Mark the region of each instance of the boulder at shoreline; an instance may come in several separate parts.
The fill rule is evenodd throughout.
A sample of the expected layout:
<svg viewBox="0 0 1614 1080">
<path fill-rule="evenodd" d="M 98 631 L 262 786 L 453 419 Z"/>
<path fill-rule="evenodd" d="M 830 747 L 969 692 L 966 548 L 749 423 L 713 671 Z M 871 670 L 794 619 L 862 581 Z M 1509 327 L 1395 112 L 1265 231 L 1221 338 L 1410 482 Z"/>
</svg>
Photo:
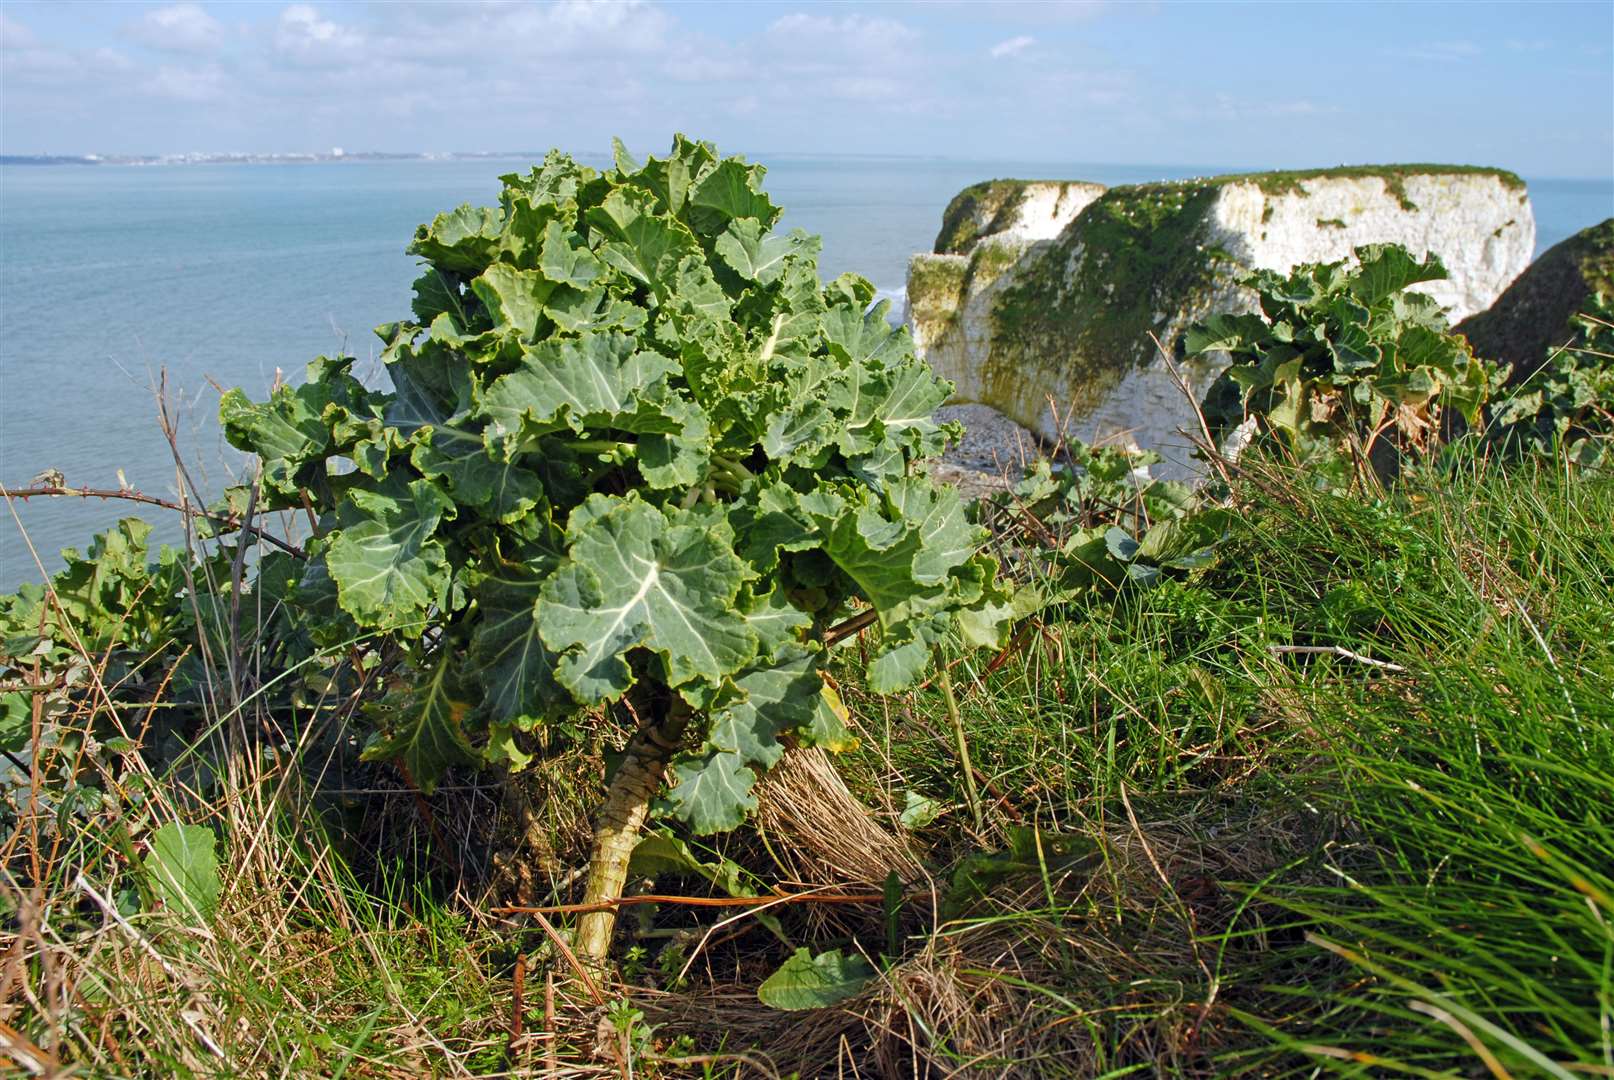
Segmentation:
<svg viewBox="0 0 1614 1080">
<path fill-rule="evenodd" d="M 1489 308 L 1464 320 L 1454 329 L 1467 337 L 1477 355 L 1512 365 L 1512 381 L 1523 380 L 1545 363 L 1552 349 L 1575 337 L 1570 318 L 1581 310 L 1591 292 L 1614 294 L 1614 217 L 1577 233 L 1548 250 L 1514 281 Z"/>
</svg>

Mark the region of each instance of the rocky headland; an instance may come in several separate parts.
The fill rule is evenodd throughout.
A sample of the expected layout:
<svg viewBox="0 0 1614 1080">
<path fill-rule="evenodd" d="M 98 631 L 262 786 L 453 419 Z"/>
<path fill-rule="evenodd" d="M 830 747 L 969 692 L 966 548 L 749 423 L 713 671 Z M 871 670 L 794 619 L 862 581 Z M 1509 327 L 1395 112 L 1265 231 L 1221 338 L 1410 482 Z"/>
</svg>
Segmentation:
<svg viewBox="0 0 1614 1080">
<path fill-rule="evenodd" d="M 1127 440 L 1160 451 L 1181 467 L 1189 444 L 1179 432 L 1193 424 L 1193 409 L 1173 380 L 1173 366 L 1198 395 L 1219 372 L 1219 364 L 1183 359 L 1182 332 L 1211 313 L 1254 309 L 1254 296 L 1237 281 L 1252 268 L 1286 271 L 1299 263 L 1344 259 L 1360 244 L 1391 242 L 1442 258 L 1451 278 L 1420 287 L 1441 301 L 1453 323 L 1486 309 L 1529 264 L 1535 238 L 1534 219 L 1524 181 L 1506 171 L 1462 166 L 1413 165 L 1264 173 L 1109 188 L 1075 181 L 996 180 L 972 186 L 952 199 L 933 252 L 914 256 L 909 267 L 907 319 L 921 354 L 956 387 L 954 403 L 987 405 L 1044 439 Z"/>
</svg>

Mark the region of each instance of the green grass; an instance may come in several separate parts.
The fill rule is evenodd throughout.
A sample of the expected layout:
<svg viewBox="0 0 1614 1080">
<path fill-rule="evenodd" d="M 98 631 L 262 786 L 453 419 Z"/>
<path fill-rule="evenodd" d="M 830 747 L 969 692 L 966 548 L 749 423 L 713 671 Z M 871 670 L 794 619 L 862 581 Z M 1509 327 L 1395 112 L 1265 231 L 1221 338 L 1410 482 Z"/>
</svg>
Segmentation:
<svg viewBox="0 0 1614 1080">
<path fill-rule="evenodd" d="M 712 938 L 682 984 L 669 976 L 721 916 L 699 909 L 643 909 L 620 930 L 621 979 L 601 979 L 606 1005 L 596 1006 L 540 930 L 492 918 L 487 910 L 512 888 L 487 867 L 526 862 L 537 903 L 578 863 L 587 828 L 565 809 L 602 780 L 592 742 L 524 784 L 525 817 L 478 785 L 448 784 L 422 808 L 380 765 L 340 776 L 358 795 L 326 794 L 319 826 L 276 759 L 245 769 L 245 786 L 188 794 L 173 789 L 33 840 L 23 827 L 7 849 L 8 942 L 24 974 L 7 1022 L 50 1058 L 93 1075 L 493 1075 L 544 1069 L 543 982 L 556 978 L 556 1053 L 563 1075 L 764 1075 L 750 1060 L 805 1074 L 1029 1076 L 1597 1075 L 1613 1065 L 1614 963 L 1614 481 L 1529 465 L 1411 478 L 1389 496 L 1325 493 L 1275 468 L 1254 464 L 1233 486 L 1239 522 L 1214 566 L 1151 590 L 1075 603 L 1026 633 L 1019 651 L 989 674 L 989 655 L 957 655 L 954 677 L 985 808 L 984 828 L 973 827 L 939 689 L 879 699 L 859 689 L 860 646 L 843 645 L 835 669 L 863 744 L 837 761 L 853 792 L 889 830 L 909 836 L 931 876 L 895 910 L 782 908 L 774 932 L 749 919 Z M 163 913 L 128 913 L 128 935 L 75 884 L 77 874 L 116 904 L 152 821 L 178 815 L 215 826 L 225 851 L 225 901 L 206 934 Z M 780 1015 L 756 1004 L 754 987 L 793 946 L 862 949 L 883 966 L 880 983 L 834 1011 Z M 737 833 L 712 845 L 765 883 L 784 879 L 774 857 L 796 841 Z M 526 1037 L 511 1043 L 516 955 L 527 956 Z M 940 817 L 911 831 L 896 823 L 909 792 L 940 803 Z M 701 881 L 663 878 L 656 890 L 699 892 Z M 328 771 L 308 757 L 299 776 Z"/>
<path fill-rule="evenodd" d="M 1272 1025 L 1281 1038 L 1396 1061 L 1369 1069 L 1314 1052 L 1347 1074 L 1473 1069 L 1483 1044 L 1506 1070 L 1549 1071 L 1543 1061 L 1609 1067 L 1614 995 L 1614 784 L 1614 488 L 1606 479 L 1571 482 L 1545 469 L 1458 479 L 1442 490 L 1410 492 L 1410 508 L 1307 500 L 1286 529 L 1255 544 L 1274 598 L 1287 607 L 1344 596 L 1336 580 L 1366 586 L 1327 614 L 1342 645 L 1408 669 L 1312 693 L 1307 702 L 1323 759 L 1315 780 L 1318 802 L 1341 819 L 1341 839 L 1316 857 L 1320 878 L 1276 881 L 1263 892 L 1326 948 L 1348 959 L 1351 975 L 1335 988 L 1305 987 L 1298 1025 Z"/>
</svg>

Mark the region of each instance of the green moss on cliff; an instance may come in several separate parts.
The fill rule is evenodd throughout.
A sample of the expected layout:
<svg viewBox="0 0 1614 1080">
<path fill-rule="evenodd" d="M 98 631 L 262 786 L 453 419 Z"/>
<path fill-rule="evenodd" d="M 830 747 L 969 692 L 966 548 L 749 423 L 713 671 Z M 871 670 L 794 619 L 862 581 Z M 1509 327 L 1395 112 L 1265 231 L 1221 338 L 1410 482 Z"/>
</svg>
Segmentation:
<svg viewBox="0 0 1614 1080">
<path fill-rule="evenodd" d="M 927 339 L 934 340 L 955 322 L 962 304 L 968 277 L 969 264 L 965 259 L 951 256 L 917 255 L 910 262 L 907 284 L 907 304 L 910 317 Z"/>
<path fill-rule="evenodd" d="M 1002 401 L 1015 398 L 1012 388 L 1039 367 L 1059 369 L 1096 402 L 1135 365 L 1150 360 L 1155 350 L 1150 331 L 1171 349 L 1172 317 L 1206 308 L 1214 297 L 1230 287 L 1239 266 L 1230 254 L 1210 245 L 1208 222 L 1221 187 L 1238 183 L 1255 184 L 1265 195 L 1302 194 L 1310 180 L 1377 178 L 1404 209 L 1414 210 L 1405 182 L 1414 176 L 1491 175 L 1511 190 L 1523 191 L 1524 182 L 1513 173 L 1486 167 L 1407 164 L 1223 175 L 1188 181 L 1111 187 L 1084 210 L 1059 238 L 1034 250 L 1023 260 L 1017 280 L 1004 291 L 993 308 L 993 345 L 982 376 L 990 387 L 1003 382 Z M 1008 181 L 997 181 L 991 196 L 1006 205 Z M 1318 220 L 1318 227 L 1344 227 L 1343 220 Z"/>
<path fill-rule="evenodd" d="M 1578 233 L 1581 248 L 1580 269 L 1582 278 L 1586 283 L 1589 291 L 1614 295 L 1614 217 Z"/>
<path fill-rule="evenodd" d="M 1070 381 L 1095 402 L 1155 348 L 1146 332 L 1165 333 L 1167 320 L 1185 305 L 1207 297 L 1219 284 L 1232 260 L 1224 251 L 1208 246 L 1207 222 L 1221 184 L 1212 181 L 1113 187 L 1092 204 L 1036 260 L 1027 260 L 1017 281 L 1006 289 L 993 309 L 993 349 L 982 375 L 990 387 L 1003 381 L 1004 398 L 1011 398 L 1011 385 L 1037 366 L 1053 366 L 1066 372 L 1080 364 Z M 1089 402 L 1070 402 L 1079 409 Z"/>
<path fill-rule="evenodd" d="M 1038 187 L 1057 188 L 1061 200 L 1071 188 L 1093 186 L 1082 181 L 997 179 L 972 185 L 953 198 L 944 212 L 943 223 L 932 250 L 937 254 L 967 254 L 980 239 L 1003 231 L 1013 225 L 1031 190 Z"/>
<path fill-rule="evenodd" d="M 1511 171 L 1482 166 L 1416 163 L 1410 164 L 1346 166 L 1312 169 L 1227 174 L 1186 181 L 1189 186 L 1214 186 L 1243 182 L 1256 184 L 1265 195 L 1303 194 L 1305 182 L 1324 179 L 1379 179 L 1404 210 L 1413 211 L 1419 209 L 1407 193 L 1406 181 L 1413 177 L 1452 175 L 1492 175 L 1506 188 L 1523 194 L 1526 182 Z M 996 179 L 970 185 L 953 198 L 946 209 L 933 251 L 938 254 L 964 254 L 981 237 L 1001 230 L 1022 206 L 1029 188 L 1040 185 L 1066 186 L 1077 181 Z M 1165 183 L 1143 186 L 1160 188 L 1184 185 Z M 1270 209 L 1263 220 L 1270 220 Z"/>
<path fill-rule="evenodd" d="M 1306 170 L 1294 170 L 1239 174 L 1229 174 L 1208 178 L 1204 183 L 1221 184 L 1236 182 L 1254 182 L 1266 195 L 1303 193 L 1303 182 L 1321 179 L 1379 179 L 1384 182 L 1387 192 L 1396 197 L 1404 210 L 1413 210 L 1417 208 L 1406 195 L 1405 180 L 1414 177 L 1452 175 L 1490 175 L 1498 179 L 1506 189 L 1522 192 L 1527 189 L 1524 180 L 1511 171 L 1483 166 L 1417 163 L 1413 164 L 1348 166 Z"/>
<path fill-rule="evenodd" d="M 964 254 L 983 232 L 990 233 L 995 223 L 1006 219 L 1015 212 L 1024 200 L 1027 186 L 1038 182 L 1012 179 L 997 179 L 968 186 L 951 200 L 944 213 L 942 226 L 932 251 L 937 254 Z"/>
</svg>

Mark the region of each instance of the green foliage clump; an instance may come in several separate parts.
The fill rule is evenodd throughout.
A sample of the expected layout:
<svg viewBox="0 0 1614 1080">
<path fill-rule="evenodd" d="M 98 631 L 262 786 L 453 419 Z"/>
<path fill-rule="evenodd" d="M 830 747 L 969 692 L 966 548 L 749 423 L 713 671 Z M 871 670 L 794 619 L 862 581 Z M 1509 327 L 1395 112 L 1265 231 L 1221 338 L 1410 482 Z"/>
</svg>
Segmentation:
<svg viewBox="0 0 1614 1080">
<path fill-rule="evenodd" d="M 1187 484 L 1153 478 L 1147 470 L 1162 459 L 1154 452 L 1118 447 L 1093 447 L 1073 440 L 1064 445 L 1058 463 L 1040 458 L 1012 489 L 994 497 L 982 514 L 994 524 L 994 534 L 1025 555 L 1028 582 L 1036 585 L 1043 603 L 1063 603 L 1085 594 L 1108 595 L 1128 585 L 1147 587 L 1159 583 L 1167 571 L 1186 571 L 1207 565 L 1227 529 L 1226 510 L 1200 503 Z"/>
<path fill-rule="evenodd" d="M 1592 467 L 1610 461 L 1614 432 L 1614 296 L 1599 291 L 1588 298 L 1583 311 L 1573 319 L 1575 339 L 1552 351 L 1545 363 L 1489 405 L 1487 437 L 1510 455 L 1554 453 L 1561 446 L 1575 462 Z"/>
<path fill-rule="evenodd" d="M 1187 349 L 1193 355 L 1225 350 L 1233 361 L 1204 397 L 1203 411 L 1213 437 L 1220 442 L 1251 420 L 1254 440 L 1326 469 L 1340 461 L 1397 461 L 1402 450 L 1426 450 L 1440 441 L 1443 408 L 1474 424 L 1496 381 L 1495 373 L 1473 355 L 1463 338 L 1449 334 L 1438 302 L 1406 287 L 1448 276 L 1435 255 L 1419 261 L 1398 245 L 1373 245 L 1355 250 L 1356 261 L 1302 265 L 1287 275 L 1261 269 L 1244 279 L 1259 294 L 1260 313 L 1216 315 L 1188 332 Z"/>
<path fill-rule="evenodd" d="M 202 565 L 187 568 L 184 554 L 164 546 L 155 563 L 148 563 L 149 524 L 129 517 L 95 538 L 86 556 L 72 547 L 61 552 L 66 565 L 45 586 L 29 583 L 0 598 L 0 748 L 9 760 L 0 763 L 0 822 L 17 822 L 27 797 L 25 767 L 32 762 L 53 763 L 47 787 L 33 795 L 55 811 L 47 827 L 99 812 L 119 752 L 128 740 L 97 725 L 68 723 L 87 699 L 96 713 L 103 704 L 149 700 L 160 685 L 179 697 L 193 692 L 200 671 L 192 644 L 197 638 L 195 614 L 208 600 L 199 594 L 197 604 L 182 602 L 191 584 L 218 568 Z M 154 744 L 167 725 L 159 722 L 151 734 Z"/>
<path fill-rule="evenodd" d="M 614 167 L 598 172 L 554 151 L 530 174 L 505 176 L 498 208 L 459 208 L 420 228 L 410 249 L 424 260 L 408 319 L 379 328 L 391 392 L 363 387 L 346 358 L 315 360 L 304 384 L 257 403 L 232 390 L 221 405 L 228 439 L 261 457 L 264 508 L 310 507 L 318 522 L 306 565 L 290 567 L 282 591 L 318 643 L 378 635 L 405 651 L 412 673 L 378 706 L 369 757 L 399 761 L 427 788 L 452 764 L 521 763 L 590 708 L 625 700 L 636 717 L 685 710 L 701 718 L 673 762 L 672 809 L 701 833 L 735 827 L 754 803 L 753 779 L 782 755 L 786 739 L 836 739 L 835 711 L 822 694 L 823 632 L 862 603 L 874 608 L 881 630 L 868 682 L 881 693 L 913 684 L 953 626 L 974 643 L 996 642 L 1009 603 L 954 490 L 934 487 L 915 464 L 940 451 L 951 433 L 931 419 L 950 392 L 915 355 L 906 330 L 891 327 L 869 281 L 855 275 L 819 282 L 816 236 L 773 232 L 781 212 L 762 190 L 763 168 L 678 137 L 668 157 L 635 163 L 618 144 Z"/>
</svg>

